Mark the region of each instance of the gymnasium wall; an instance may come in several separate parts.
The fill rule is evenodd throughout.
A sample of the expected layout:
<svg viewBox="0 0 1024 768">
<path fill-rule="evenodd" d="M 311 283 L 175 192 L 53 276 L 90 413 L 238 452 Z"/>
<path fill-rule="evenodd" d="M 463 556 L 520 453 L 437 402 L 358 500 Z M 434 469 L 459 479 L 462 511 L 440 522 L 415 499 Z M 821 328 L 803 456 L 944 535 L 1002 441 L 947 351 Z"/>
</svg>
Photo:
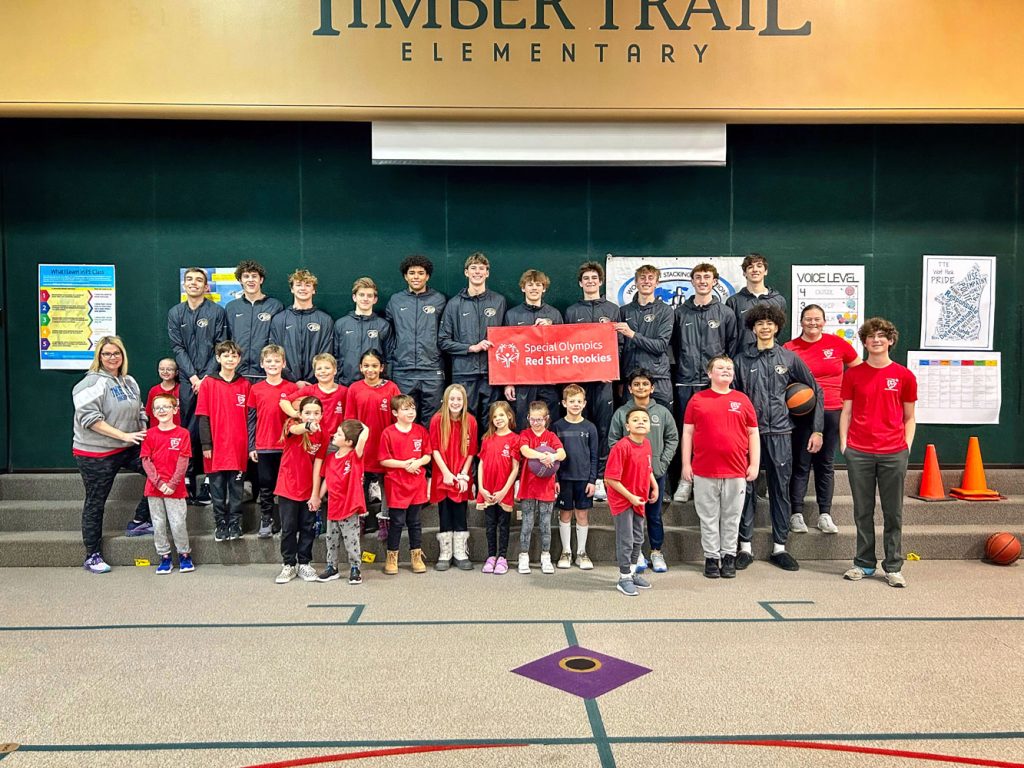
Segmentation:
<svg viewBox="0 0 1024 768">
<path fill-rule="evenodd" d="M 0 120 L 0 233 L 4 245 L 9 463 L 14 470 L 71 467 L 71 390 L 80 372 L 39 371 L 36 297 L 37 263 L 112 263 L 117 266 L 118 328 L 128 344 L 132 372 L 144 390 L 156 381 L 156 360 L 167 353 L 165 311 L 179 299 L 178 268 L 189 264 L 224 265 L 246 257 L 261 261 L 270 273 L 264 290 L 288 302 L 286 274 L 300 264 L 321 278 L 317 303 L 336 317 L 351 309 L 350 282 L 364 273 L 375 277 L 385 297 L 404 286 L 396 266 L 407 253 L 423 252 L 436 262 L 432 285 L 450 295 L 463 287 L 462 261 L 470 251 L 481 249 L 492 259 L 492 287 L 518 303 L 517 277 L 525 267 L 540 267 L 554 279 L 548 300 L 561 309 L 576 300 L 575 268 L 583 260 L 607 255 L 724 255 L 760 251 L 772 260 L 768 283 L 789 295 L 791 263 L 866 264 L 868 313 L 889 316 L 903 333 L 894 357 L 901 362 L 919 340 L 922 253 L 999 256 L 995 348 L 1004 354 L 1002 424 L 967 428 L 920 426 L 911 461 L 920 461 L 925 442 L 936 442 L 943 465 L 962 463 L 966 434 L 979 434 L 987 463 L 1024 464 L 1020 380 L 1024 268 L 1018 259 L 1022 130 L 1016 126 L 730 126 L 728 167 L 657 169 L 372 167 L 367 123 L 304 123 Z"/>
</svg>

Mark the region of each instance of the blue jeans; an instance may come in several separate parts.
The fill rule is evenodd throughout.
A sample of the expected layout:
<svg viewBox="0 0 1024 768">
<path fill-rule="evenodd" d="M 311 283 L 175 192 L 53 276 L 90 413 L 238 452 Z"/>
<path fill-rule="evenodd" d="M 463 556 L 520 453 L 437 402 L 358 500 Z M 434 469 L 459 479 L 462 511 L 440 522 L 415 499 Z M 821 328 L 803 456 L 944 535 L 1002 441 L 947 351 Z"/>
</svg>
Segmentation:
<svg viewBox="0 0 1024 768">
<path fill-rule="evenodd" d="M 651 550 L 661 550 L 664 540 L 664 528 L 662 518 L 662 509 L 666 480 L 665 476 L 656 478 L 658 492 L 656 501 L 645 504 L 645 516 L 650 546 Z"/>
</svg>

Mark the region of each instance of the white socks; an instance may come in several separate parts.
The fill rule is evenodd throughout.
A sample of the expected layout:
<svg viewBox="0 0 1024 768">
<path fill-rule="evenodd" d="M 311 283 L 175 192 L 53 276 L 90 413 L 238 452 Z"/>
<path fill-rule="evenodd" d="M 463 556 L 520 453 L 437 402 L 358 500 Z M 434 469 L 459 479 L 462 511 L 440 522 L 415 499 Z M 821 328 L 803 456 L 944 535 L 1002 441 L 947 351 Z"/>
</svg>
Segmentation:
<svg viewBox="0 0 1024 768">
<path fill-rule="evenodd" d="M 773 554 L 778 554 L 785 551 L 785 544 L 773 544 Z"/>
<path fill-rule="evenodd" d="M 741 552 L 745 552 L 752 555 L 752 542 L 739 542 L 739 548 Z"/>
<path fill-rule="evenodd" d="M 577 533 L 577 554 L 584 554 L 586 551 L 586 546 L 589 529 L 589 526 L 582 526 L 577 523 L 576 531 Z"/>
<path fill-rule="evenodd" d="M 562 549 L 563 552 L 571 552 L 571 522 L 563 522 L 559 519 L 559 531 Z"/>
</svg>

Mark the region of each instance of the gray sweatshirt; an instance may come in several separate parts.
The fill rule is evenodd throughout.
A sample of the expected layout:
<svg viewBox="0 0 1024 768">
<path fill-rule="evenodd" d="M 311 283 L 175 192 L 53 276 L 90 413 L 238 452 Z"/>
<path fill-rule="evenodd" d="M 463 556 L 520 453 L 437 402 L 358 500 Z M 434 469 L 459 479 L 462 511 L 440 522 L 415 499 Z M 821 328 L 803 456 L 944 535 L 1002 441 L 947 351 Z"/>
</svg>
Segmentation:
<svg viewBox="0 0 1024 768">
<path fill-rule="evenodd" d="M 132 376 L 114 377 L 105 371 L 89 372 L 73 389 L 73 400 L 75 409 L 73 428 L 73 450 L 94 453 L 103 453 L 128 448 L 130 444 L 93 431 L 90 427 L 101 420 L 120 431 L 135 432 L 145 428 L 145 401 L 141 398 L 140 387 Z"/>
</svg>

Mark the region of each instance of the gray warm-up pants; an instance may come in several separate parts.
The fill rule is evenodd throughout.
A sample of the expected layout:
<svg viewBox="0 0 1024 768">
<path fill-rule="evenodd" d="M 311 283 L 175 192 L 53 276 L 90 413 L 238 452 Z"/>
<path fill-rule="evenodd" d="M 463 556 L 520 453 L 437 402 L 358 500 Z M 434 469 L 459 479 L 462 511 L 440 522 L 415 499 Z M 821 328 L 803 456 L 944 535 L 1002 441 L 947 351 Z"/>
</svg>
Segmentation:
<svg viewBox="0 0 1024 768">
<path fill-rule="evenodd" d="M 617 562 L 619 567 L 620 576 L 630 575 L 632 567 L 636 565 L 641 552 L 641 547 L 645 537 L 644 528 L 644 517 L 635 513 L 632 508 L 630 508 L 612 517 L 615 528 Z"/>
<path fill-rule="evenodd" d="M 161 558 L 170 556 L 171 551 L 171 537 L 179 555 L 191 553 L 186 524 L 187 505 L 185 498 L 147 497 L 153 529 L 154 539 L 154 545 L 157 553 Z"/>
<path fill-rule="evenodd" d="M 884 559 L 882 564 L 885 573 L 900 572 L 903 561 L 901 551 L 903 499 L 909 452 L 905 450 L 894 454 L 876 454 L 863 452 L 847 447 L 845 457 L 854 505 L 854 516 L 857 534 L 855 565 L 865 569 L 874 569 L 877 564 L 874 520 L 876 487 L 882 510 Z"/>
<path fill-rule="evenodd" d="M 724 555 L 736 555 L 740 520 L 746 496 L 747 484 L 745 478 L 706 478 L 695 475 L 693 483 L 693 497 L 700 524 L 701 543 L 705 559 L 719 559 Z"/>
<path fill-rule="evenodd" d="M 529 553 L 533 527 L 535 519 L 541 534 L 541 553 L 549 552 L 551 543 L 551 526 L 554 501 L 542 501 L 534 499 L 522 499 L 521 504 L 522 516 L 520 538 L 520 553 Z"/>
</svg>

